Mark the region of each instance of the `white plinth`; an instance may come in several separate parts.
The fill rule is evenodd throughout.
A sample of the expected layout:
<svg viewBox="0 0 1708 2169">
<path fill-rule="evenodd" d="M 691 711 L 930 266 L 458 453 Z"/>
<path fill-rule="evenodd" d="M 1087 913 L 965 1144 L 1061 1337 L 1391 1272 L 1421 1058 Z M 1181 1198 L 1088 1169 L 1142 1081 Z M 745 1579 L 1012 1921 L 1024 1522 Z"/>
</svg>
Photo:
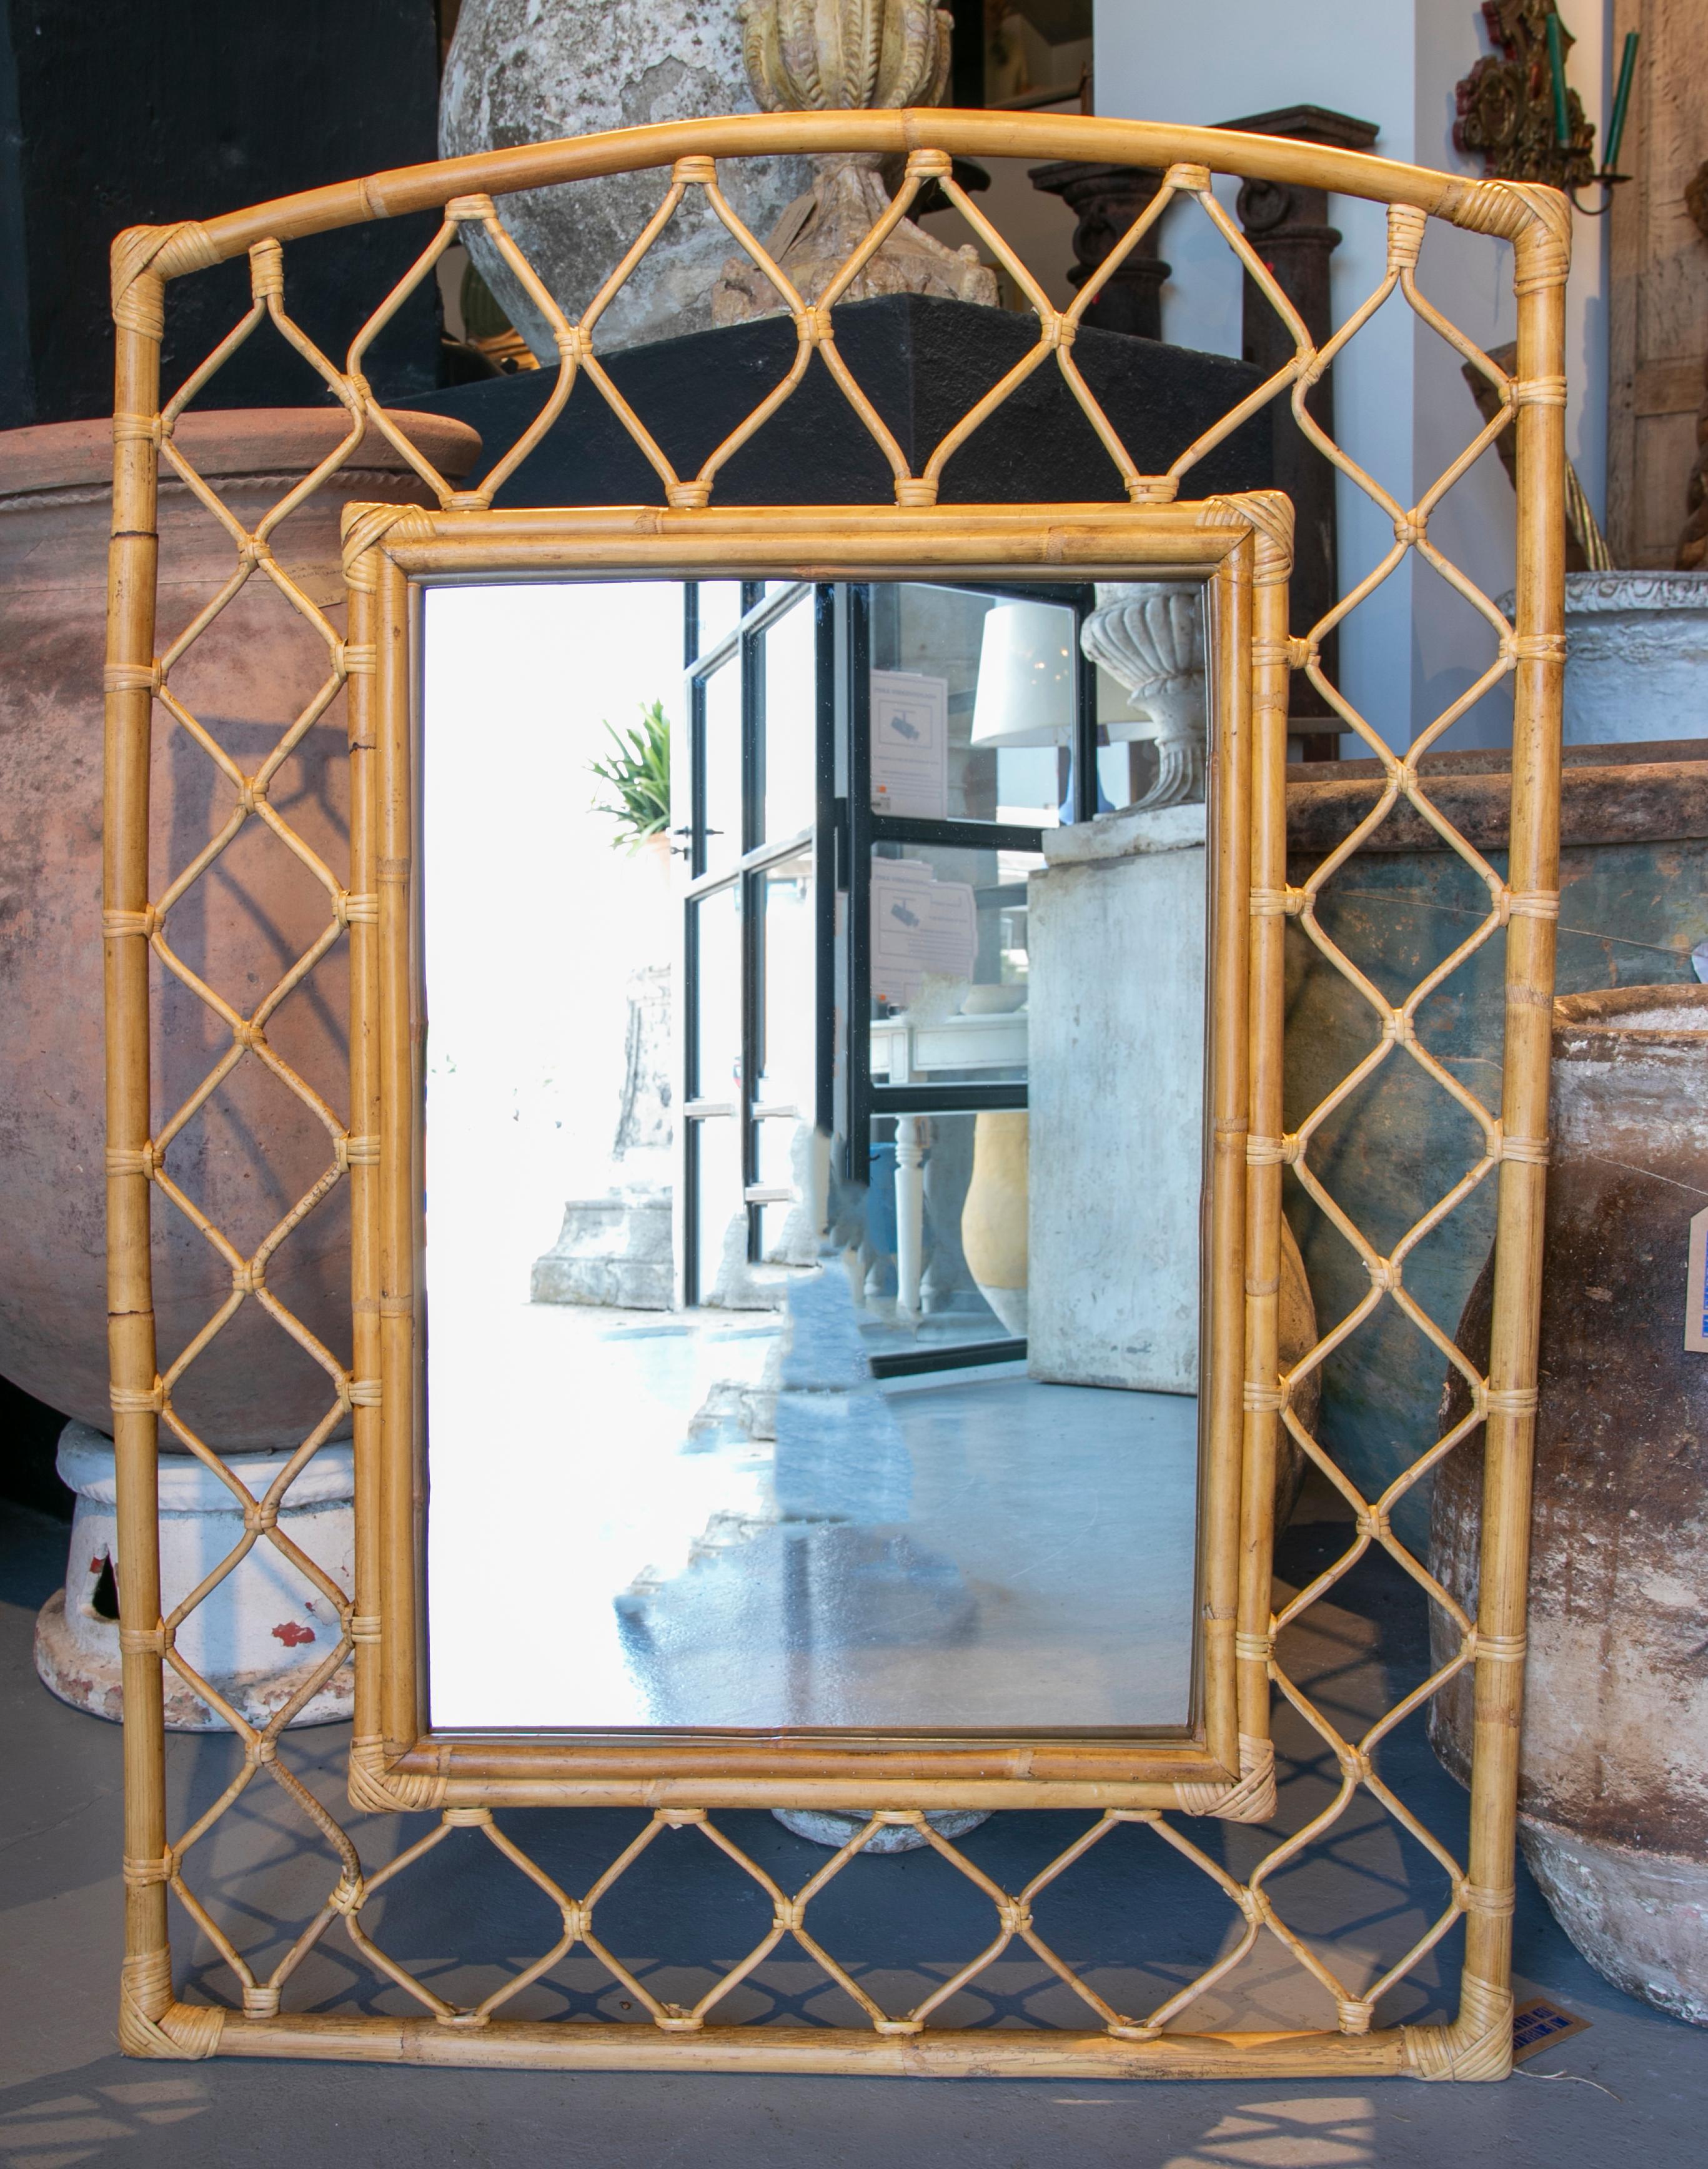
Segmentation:
<svg viewBox="0 0 1708 2169">
<path fill-rule="evenodd" d="M 1199 1217 L 1203 1159 L 1206 893 L 1205 807 L 1190 805 L 1116 813 L 1044 834 L 1045 870 L 1029 877 L 1030 1144 L 1028 1371 L 1048 1381 L 1190 1394 L 1198 1392 Z"/>
<path fill-rule="evenodd" d="M 332 1601 L 264 1537 L 177 1628 L 174 1645 L 189 1665 L 254 1724 L 264 1725 L 305 1686 L 340 1638 L 340 1623 Z M 44 1682 L 62 1700 L 115 1722 L 123 1715 L 118 1623 L 99 1608 L 104 1580 L 122 1586 L 125 1564 L 119 1551 L 113 1444 L 90 1428 L 73 1421 L 62 1432 L 56 1459 L 61 1477 L 77 1494 L 66 1589 L 50 1600 L 38 1618 L 35 1660 Z M 167 1615 L 243 1541 L 243 1505 L 221 1479 L 191 1456 L 162 1453 L 158 1466 L 162 1610 Z M 343 1444 L 324 1446 L 292 1484 L 280 1512 L 278 1527 L 344 1591 L 353 1586 L 353 1448 Z M 166 1724 L 175 1730 L 222 1730 L 225 1721 L 168 1665 L 165 1673 Z M 291 1721 L 301 1726 L 348 1718 L 354 1686 L 347 1661 Z M 289 1463 L 287 1454 L 232 1455 L 230 1466 L 258 1500 Z"/>
</svg>

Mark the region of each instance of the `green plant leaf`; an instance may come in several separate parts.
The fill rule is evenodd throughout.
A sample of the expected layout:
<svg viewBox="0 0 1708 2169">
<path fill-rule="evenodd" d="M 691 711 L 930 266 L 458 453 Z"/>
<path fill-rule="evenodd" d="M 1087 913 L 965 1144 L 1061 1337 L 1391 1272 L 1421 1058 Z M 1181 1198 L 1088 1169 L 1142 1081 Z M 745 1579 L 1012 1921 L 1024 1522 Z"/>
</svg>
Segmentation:
<svg viewBox="0 0 1708 2169">
<path fill-rule="evenodd" d="M 621 732 L 606 719 L 604 724 L 613 749 L 606 759 L 590 763 L 590 772 L 615 795 L 616 803 L 596 802 L 592 810 L 609 816 L 617 826 L 613 847 L 627 843 L 631 849 L 667 829 L 670 809 L 670 727 L 660 700 L 640 704 L 641 727 Z"/>
</svg>

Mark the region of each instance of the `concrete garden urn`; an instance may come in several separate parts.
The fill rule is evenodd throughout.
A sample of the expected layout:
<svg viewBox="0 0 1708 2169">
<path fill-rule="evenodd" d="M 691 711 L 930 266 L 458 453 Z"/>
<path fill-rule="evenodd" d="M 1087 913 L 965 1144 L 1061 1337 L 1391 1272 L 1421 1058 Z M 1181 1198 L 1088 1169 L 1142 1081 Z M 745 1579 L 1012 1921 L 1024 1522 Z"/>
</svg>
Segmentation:
<svg viewBox="0 0 1708 2169">
<path fill-rule="evenodd" d="M 1555 1003 L 1551 1141 L 1542 1287 L 1527 1671 L 1519 1804 L 1524 1854 L 1556 1915 L 1584 1957 L 1614 1984 L 1679 2017 L 1708 2025 L 1708 1671 L 1702 1639 L 1708 1607 L 1708 1372 L 1702 1244 L 1692 1228 L 1708 1209 L 1708 987 L 1664 984 L 1568 996 Z M 1483 1468 L 1482 1433 L 1476 1432 L 1441 1463 L 1435 1478 L 1430 1562 L 1437 1578 L 1475 1616 Z M 1431 1705 L 1431 1741 L 1454 1774 L 1468 1774 L 1471 1673 L 1451 1679 Z M 1470 1295 L 1456 1337 L 1475 1362 L 1486 1360 L 1492 1281 L 1486 1269 Z M 1443 1404 L 1444 1431 L 1467 1414 L 1470 1400 L 1455 1371 Z M 1431 1624 L 1438 1665 L 1456 1651 L 1457 1638 L 1438 1614 Z"/>
<path fill-rule="evenodd" d="M 1149 736 L 1156 743 L 1158 765 L 1155 781 L 1135 804 L 1148 808 L 1200 802 L 1204 797 L 1207 720 L 1201 598 L 1197 587 L 1177 582 L 1097 583 L 1095 610 L 1086 617 L 1080 635 L 1083 653 L 1118 682 L 1144 722 L 1119 723 L 1112 733 L 1129 740 Z"/>
<path fill-rule="evenodd" d="M 743 27 L 734 0 L 464 0 L 441 86 L 440 149 L 447 157 L 584 134 L 755 109 L 743 58 Z M 657 210 L 670 182 L 667 169 L 602 177 L 503 197 L 499 214 L 559 305 L 573 320 L 579 316 Z M 606 352 L 712 327 L 711 295 L 732 242 L 699 189 L 695 187 L 599 322 L 598 346 Z M 724 161 L 718 183 L 738 216 L 763 240 L 787 206 L 810 186 L 811 168 L 803 157 Z M 542 364 L 558 359 L 551 332 L 480 235 L 468 242 L 478 266 Z"/>
<path fill-rule="evenodd" d="M 1564 692 L 1564 743 L 1568 745 L 1670 741 L 1708 735 L 1708 571 L 1625 570 L 1568 573 L 1566 577 L 1567 664 Z M 1510 617 L 1515 599 L 1508 593 L 1500 605 Z"/>
<path fill-rule="evenodd" d="M 109 424 L 88 421 L 0 434 L 0 1073 L 7 1079 L 0 1122 L 0 1372 L 42 1401 L 99 1431 L 109 1429 L 104 1250 L 102 907 L 103 689 L 111 461 Z M 167 1170 L 238 1246 L 252 1248 L 334 1160 L 327 1128 L 249 1054 L 169 1149 Z M 332 920 L 328 891 L 252 816 L 212 871 L 168 915 L 173 951 L 244 1015 Z M 172 690 L 248 775 L 329 674 L 328 648 L 259 573 L 169 674 Z M 204 1438 L 220 1451 L 294 1448 L 329 1407 L 328 1378 L 250 1299 L 187 1376 L 178 1399 Z M 250 526 L 346 434 L 341 409 L 191 413 L 178 425 L 177 443 L 238 519 Z M 424 501 L 424 487 L 373 431 L 342 469 L 276 530 L 276 557 L 342 632 L 339 517 L 351 500 Z M 206 753 L 161 714 L 152 775 L 152 893 L 190 861 L 228 818 L 236 794 Z M 268 1285 L 344 1361 L 350 1351 L 347 1198 L 340 1184 L 276 1253 Z M 349 879 L 343 692 L 278 772 L 269 800 L 341 881 Z M 173 477 L 161 482 L 160 644 L 189 625 L 234 570 L 232 540 Z M 344 1118 L 348 983 L 341 942 L 267 1024 L 268 1040 Z M 182 1348 L 231 1292 L 231 1268 L 180 1213 L 156 1203 L 155 1301 L 163 1358 Z M 232 1041 L 228 1028 L 162 966 L 152 1042 L 156 1110 L 181 1106 Z M 467 425 L 435 417 L 402 417 L 415 440 L 448 475 L 471 466 L 480 441 Z"/>
</svg>

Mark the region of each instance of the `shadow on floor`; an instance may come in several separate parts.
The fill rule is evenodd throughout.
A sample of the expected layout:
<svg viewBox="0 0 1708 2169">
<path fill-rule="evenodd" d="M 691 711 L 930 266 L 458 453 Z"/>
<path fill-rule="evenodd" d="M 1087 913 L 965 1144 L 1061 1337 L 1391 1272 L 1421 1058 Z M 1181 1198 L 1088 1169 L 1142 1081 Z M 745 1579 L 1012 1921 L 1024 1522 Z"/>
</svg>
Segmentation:
<svg viewBox="0 0 1708 2169">
<path fill-rule="evenodd" d="M 1702 2036 L 1617 1994 L 1578 1959 L 1521 1873 L 1516 1954 L 1521 1994 L 1545 1992 L 1593 2022 L 1501 2088 L 1230 2084 L 1115 2084 L 505 2073 L 225 2061 L 195 2066 L 126 2063 L 113 2048 L 121 1915 L 119 1732 L 47 1697 L 29 1668 L 33 1611 L 59 1580 L 65 1530 L 41 1516 L 0 1512 L 0 2169 L 221 2165 L 573 2163 L 889 2164 L 905 2149 L 935 2163 L 1231 2169 L 1256 2163 L 1341 2169 L 1456 2162 L 1539 2169 L 1623 2143 L 1664 2164 L 1695 2158 L 1708 2078 Z M 1102 1992 L 1123 2006 L 1172 1990 L 1233 1931 L 1232 1911 L 1204 1877 L 1144 1829 L 1117 1831 L 1038 1900 L 1040 1931 Z M 556 1911 L 474 1831 L 461 1831 L 373 1908 L 371 1927 L 437 1994 L 465 2001 L 553 1940 Z M 935 1854 L 857 1862 L 814 1903 L 814 1931 L 881 2003 L 904 2008 L 990 1940 L 990 1903 Z M 756 1886 L 691 1830 L 666 1833 L 600 1908 L 600 1932 L 654 1996 L 689 1998 L 757 1942 L 771 1906 Z M 1374 1806 L 1274 1886 L 1278 1905 L 1305 1932 L 1333 1929 L 1375 1971 L 1440 1902 L 1441 1871 Z M 255 1784 L 198 1853 L 198 1889 L 242 1948 L 276 1957 L 337 1866 L 277 1786 Z M 1284 1655 L 1327 1715 L 1343 1727 L 1422 1674 L 1423 1617 L 1408 1584 L 1365 1562 Z M 1073 1995 L 1030 1958 L 1009 1954 L 939 2012 L 939 2023 L 1082 2025 Z M 501 1817 L 566 1889 L 582 1891 L 638 1825 L 634 1815 L 585 1812 Z M 836 2025 L 852 2018 L 846 2000 L 786 1943 L 728 1999 L 727 2017 Z M 345 1820 L 372 1864 L 429 1827 L 424 1818 L 350 1819 L 340 1799 L 344 1727 L 292 1735 L 287 1761 Z M 963 1841 L 968 1858 L 1012 1890 L 1086 1824 L 1077 1815 L 1005 1815 Z M 1384 1775 L 1450 1846 L 1463 1836 L 1465 1799 L 1434 1762 L 1413 1719 L 1386 1751 Z M 291 1997 L 355 2011 L 408 2008 L 401 1990 L 376 1985 L 334 1930 L 306 1965 Z M 643 2020 L 632 1996 L 574 1954 L 518 2006 L 543 2016 Z M 1322 2023 L 1296 1967 L 1262 1959 L 1260 1947 L 1223 2006 L 1245 2023 Z M 762 1815 L 718 1817 L 719 1825 L 786 1889 L 798 1888 L 826 1857 Z M 233 1767 L 227 1742 L 177 1736 L 168 1761 L 177 1826 L 215 1797 Z M 1297 1757 L 1284 1820 L 1300 1820 L 1332 1792 L 1332 1758 L 1289 1715 L 1283 1751 Z M 1345 1525 L 1310 1521 L 1287 1532 L 1284 1570 L 1300 1584 L 1346 1546 Z M 181 1994 L 228 1999 L 231 1978 L 179 1915 Z M 1458 1961 L 1455 1935 L 1380 2016 L 1430 2016 Z M 1273 1837 L 1198 1819 L 1180 1826 L 1236 1873 Z M 1207 1997 L 1192 2022 L 1218 2022 Z"/>
</svg>

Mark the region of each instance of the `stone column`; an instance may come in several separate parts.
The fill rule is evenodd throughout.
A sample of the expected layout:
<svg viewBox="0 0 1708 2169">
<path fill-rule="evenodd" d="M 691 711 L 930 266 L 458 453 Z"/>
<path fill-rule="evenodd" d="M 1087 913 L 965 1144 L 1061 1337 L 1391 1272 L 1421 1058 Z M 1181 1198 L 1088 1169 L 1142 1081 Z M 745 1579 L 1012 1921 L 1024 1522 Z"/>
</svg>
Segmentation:
<svg viewBox="0 0 1708 2169">
<path fill-rule="evenodd" d="M 1028 1369 L 1033 1377 L 1057 1383 L 1193 1395 L 1198 1389 L 1205 1020 L 1206 807 L 1201 803 L 1129 809 L 1044 834 L 1045 870 L 1029 876 L 1031 1148 L 1029 1194 Z"/>
<path fill-rule="evenodd" d="M 1319 346 L 1331 336 L 1330 258 L 1342 236 L 1327 221 L 1327 193 L 1319 188 L 1250 180 L 1241 188 L 1236 209 L 1242 229 Z M 1300 431 L 1284 398 L 1273 404 L 1274 487 L 1288 493 L 1295 508 L 1295 558 L 1291 591 L 1290 631 L 1303 636 L 1338 597 L 1334 469 Z M 1380 132 L 1374 125 L 1313 106 L 1301 105 L 1221 123 L 1229 129 L 1359 151 L 1371 150 Z M 1268 373 L 1284 365 L 1294 350 L 1286 327 L 1250 276 L 1244 280 L 1242 356 Z M 1301 738 L 1305 759 L 1337 759 L 1342 722 L 1301 673 L 1294 673 L 1291 683 L 1289 734 Z M 1332 371 L 1307 393 L 1306 408 L 1326 434 L 1334 434 Z M 1322 643 L 1323 671 L 1332 683 L 1337 676 L 1337 641 L 1332 634 Z"/>
</svg>

